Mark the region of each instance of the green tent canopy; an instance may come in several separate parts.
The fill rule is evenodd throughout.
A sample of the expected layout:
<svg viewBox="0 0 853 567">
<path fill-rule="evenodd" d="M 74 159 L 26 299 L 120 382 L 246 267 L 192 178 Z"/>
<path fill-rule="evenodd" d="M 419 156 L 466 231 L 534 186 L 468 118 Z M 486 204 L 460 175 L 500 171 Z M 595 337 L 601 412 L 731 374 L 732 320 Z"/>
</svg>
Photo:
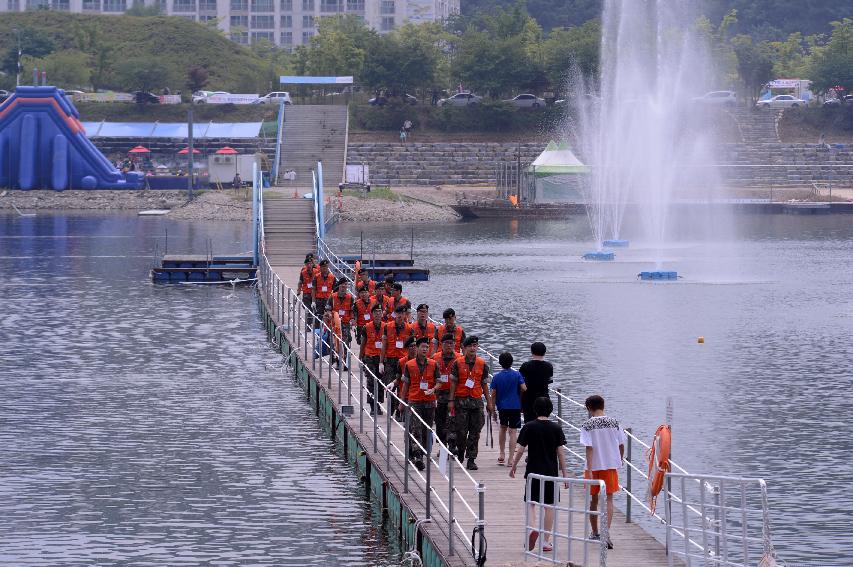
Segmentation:
<svg viewBox="0 0 853 567">
<path fill-rule="evenodd" d="M 552 140 L 548 144 L 545 149 L 528 168 L 528 172 L 532 173 L 537 177 L 546 177 L 560 175 L 568 175 L 585 173 L 589 173 L 589 168 L 580 161 L 570 149 L 568 144 L 563 142 L 557 143 Z"/>
</svg>

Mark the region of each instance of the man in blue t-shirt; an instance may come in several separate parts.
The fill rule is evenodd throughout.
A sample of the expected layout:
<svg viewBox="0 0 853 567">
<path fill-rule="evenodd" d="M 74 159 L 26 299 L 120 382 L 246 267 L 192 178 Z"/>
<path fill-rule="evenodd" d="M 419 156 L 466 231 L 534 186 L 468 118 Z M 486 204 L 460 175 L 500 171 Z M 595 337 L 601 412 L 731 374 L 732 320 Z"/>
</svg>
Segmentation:
<svg viewBox="0 0 853 567">
<path fill-rule="evenodd" d="M 490 387 L 489 410 L 495 420 L 499 418 L 495 414 L 495 407 L 498 411 L 500 424 L 499 443 L 500 452 L 497 463 L 502 466 L 505 462 L 505 450 L 507 433 L 509 429 L 509 456 L 514 455 L 518 430 L 521 426 L 521 393 L 527 390 L 524 379 L 518 371 L 512 369 L 513 357 L 509 352 L 504 352 L 499 357 L 499 364 L 504 369 L 493 376 Z"/>
</svg>

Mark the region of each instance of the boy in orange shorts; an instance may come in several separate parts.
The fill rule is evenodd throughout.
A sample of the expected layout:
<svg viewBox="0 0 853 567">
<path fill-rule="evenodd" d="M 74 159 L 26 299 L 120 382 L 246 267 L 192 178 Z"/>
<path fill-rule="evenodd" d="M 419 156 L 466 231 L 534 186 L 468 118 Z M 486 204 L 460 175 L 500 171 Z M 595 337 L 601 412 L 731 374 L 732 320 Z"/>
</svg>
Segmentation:
<svg viewBox="0 0 853 567">
<path fill-rule="evenodd" d="M 586 466 L 584 472 L 584 478 L 605 481 L 608 533 L 613 519 L 613 494 L 619 490 L 618 468 L 623 465 L 624 446 L 626 439 L 625 435 L 616 419 L 606 416 L 604 412 L 604 398 L 595 394 L 586 399 L 585 406 L 589 413 L 589 419 L 582 424 L 580 430 L 580 443 L 586 447 Z M 590 511 L 598 511 L 600 486 L 592 486 L 591 491 Z M 598 528 L 598 516 L 590 514 L 590 523 L 592 531 L 591 539 L 600 539 Z M 607 547 L 613 550 L 613 545 L 608 536 Z"/>
</svg>

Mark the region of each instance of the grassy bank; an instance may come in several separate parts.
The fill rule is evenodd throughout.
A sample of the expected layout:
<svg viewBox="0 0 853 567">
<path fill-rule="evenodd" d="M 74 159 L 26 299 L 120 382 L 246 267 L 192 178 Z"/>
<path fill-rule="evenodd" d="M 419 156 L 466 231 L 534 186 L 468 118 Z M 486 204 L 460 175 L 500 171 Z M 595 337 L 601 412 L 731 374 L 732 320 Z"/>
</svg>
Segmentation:
<svg viewBox="0 0 853 567">
<path fill-rule="evenodd" d="M 65 13 L 47 10 L 18 13 L 4 12 L 0 21 L 0 36 L 6 40 L 0 50 L 7 75 L 4 80 L 14 85 L 15 45 L 15 29 L 20 30 L 25 57 L 36 56 L 47 62 L 57 54 L 67 54 L 64 60 L 75 62 L 75 70 L 59 68 L 51 75 L 65 77 L 69 83 L 77 76 L 86 81 L 78 84 L 57 84 L 66 88 L 87 88 L 88 81 L 98 83 L 101 90 L 135 90 L 143 86 L 128 84 L 148 81 L 159 88 L 167 86 L 173 91 L 189 91 L 189 71 L 194 67 L 203 67 L 208 74 L 207 89 L 234 92 L 265 92 L 277 71 L 246 47 L 233 42 L 217 30 L 182 18 L 168 17 L 109 16 Z"/>
<path fill-rule="evenodd" d="M 791 109 L 785 110 L 780 123 L 780 134 L 782 141 L 794 143 L 816 143 L 823 133 L 828 143 L 853 143 L 853 103 L 837 107 L 814 107 Z"/>
</svg>

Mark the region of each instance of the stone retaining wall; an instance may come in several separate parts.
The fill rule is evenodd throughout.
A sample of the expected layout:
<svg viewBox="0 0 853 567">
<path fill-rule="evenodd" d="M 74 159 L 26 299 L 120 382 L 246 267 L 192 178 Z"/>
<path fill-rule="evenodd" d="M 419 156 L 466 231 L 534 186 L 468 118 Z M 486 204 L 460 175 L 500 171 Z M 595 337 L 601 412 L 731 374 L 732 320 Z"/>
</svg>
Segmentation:
<svg viewBox="0 0 853 567">
<path fill-rule="evenodd" d="M 389 184 L 393 186 L 424 185 L 495 184 L 496 167 L 502 162 L 515 162 L 519 157 L 522 164 L 532 162 L 544 148 L 544 143 L 503 144 L 499 143 L 411 143 L 407 144 L 359 142 L 348 144 L 348 164 L 367 163 L 370 167 L 371 182 L 377 185 Z M 807 185 L 813 182 L 831 181 L 853 186 L 853 147 L 818 148 L 816 144 L 784 144 L 780 143 L 750 144 L 741 143 L 721 145 L 718 163 L 751 167 L 720 168 L 721 176 L 737 185 Z"/>
</svg>

